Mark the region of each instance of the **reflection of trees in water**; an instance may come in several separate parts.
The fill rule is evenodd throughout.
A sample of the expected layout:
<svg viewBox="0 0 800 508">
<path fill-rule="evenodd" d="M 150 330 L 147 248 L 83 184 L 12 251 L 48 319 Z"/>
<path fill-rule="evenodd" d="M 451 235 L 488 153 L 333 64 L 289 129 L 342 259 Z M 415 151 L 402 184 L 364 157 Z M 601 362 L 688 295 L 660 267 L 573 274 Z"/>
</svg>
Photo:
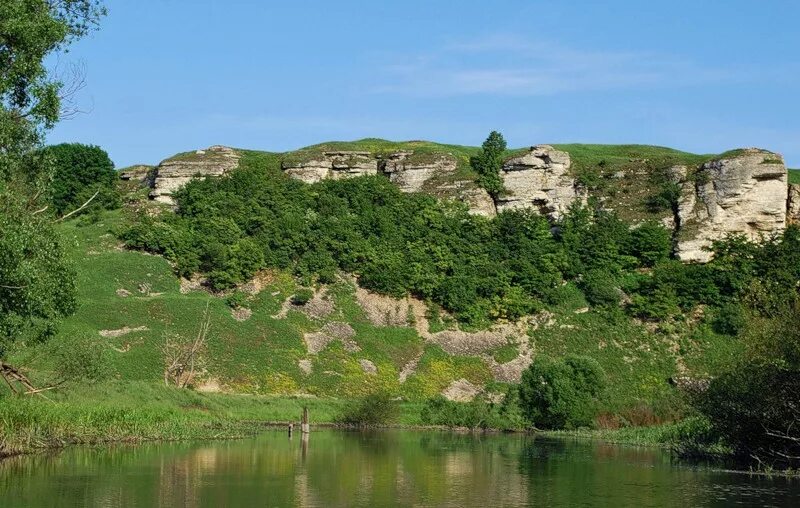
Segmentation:
<svg viewBox="0 0 800 508">
<path fill-rule="evenodd" d="M 406 505 L 449 506 L 554 504 L 665 505 L 714 503 L 714 496 L 751 487 L 757 482 L 742 475 L 719 475 L 670 466 L 668 457 L 658 451 L 593 443 L 538 439 L 531 436 L 482 435 L 417 432 L 352 433 L 335 431 L 318 431 L 311 433 L 304 459 L 300 434 L 289 440 L 283 432 L 270 432 L 256 439 L 201 444 L 168 444 L 102 449 L 70 449 L 60 455 L 25 457 L 0 462 L 0 506 L 50 506 L 55 498 L 76 506 L 299 506 Z"/>
</svg>

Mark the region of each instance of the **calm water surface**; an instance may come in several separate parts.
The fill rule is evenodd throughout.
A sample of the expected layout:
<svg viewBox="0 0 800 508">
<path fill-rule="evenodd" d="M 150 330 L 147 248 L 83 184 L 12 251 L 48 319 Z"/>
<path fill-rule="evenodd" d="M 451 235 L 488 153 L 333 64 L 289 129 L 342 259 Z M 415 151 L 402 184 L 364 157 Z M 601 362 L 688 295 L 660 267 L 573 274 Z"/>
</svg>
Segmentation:
<svg viewBox="0 0 800 508">
<path fill-rule="evenodd" d="M 290 441 L 283 432 L 273 431 L 249 440 L 208 443 L 160 444 L 106 448 L 73 448 L 55 455 L 16 458 L 0 462 L 0 507 L 157 507 L 298 506 L 321 507 L 354 506 L 449 506 L 453 507 L 530 506 L 800 506 L 800 481 L 719 472 L 674 464 L 666 452 L 585 442 L 560 441 L 517 435 L 474 436 L 433 432 L 391 431 L 368 433 L 322 430 L 313 432 L 305 444 L 298 434 Z"/>
</svg>

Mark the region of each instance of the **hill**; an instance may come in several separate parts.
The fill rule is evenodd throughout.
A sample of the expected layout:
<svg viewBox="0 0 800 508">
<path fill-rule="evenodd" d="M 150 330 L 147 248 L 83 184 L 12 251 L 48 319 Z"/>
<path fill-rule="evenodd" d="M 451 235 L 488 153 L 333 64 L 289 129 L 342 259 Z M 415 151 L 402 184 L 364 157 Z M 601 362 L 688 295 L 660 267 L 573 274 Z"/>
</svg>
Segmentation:
<svg viewBox="0 0 800 508">
<path fill-rule="evenodd" d="M 362 187 L 332 176 L 331 188 L 293 184 L 286 170 L 317 164 L 333 157 L 362 158 L 347 167 L 382 167 L 398 153 L 406 153 L 403 169 L 431 167 L 440 172 L 439 159 L 455 160 L 455 169 L 427 176 L 435 185 L 423 186 L 408 195 L 433 193 L 463 179 L 476 188 L 469 160 L 480 148 L 416 141 L 399 143 L 370 139 L 353 142 L 323 143 L 285 154 L 219 148 L 185 153 L 167 159 L 156 169 L 142 165 L 125 173 L 126 207 L 61 225 L 77 270 L 80 305 L 50 344 L 28 351 L 24 360 L 42 373 L 55 369 L 53 351 L 77 337 L 87 337 L 106 348 L 113 376 L 123 382 L 159 382 L 164 373 L 163 347 L 166 335 L 193 337 L 207 307 L 212 325 L 197 390 L 345 398 L 383 391 L 417 402 L 439 394 L 465 401 L 479 394 L 499 399 L 536 355 L 580 354 L 596 358 L 610 377 L 610 388 L 600 411 L 612 420 L 634 423 L 673 418 L 682 406 L 667 379 L 681 377 L 703 378 L 715 375 L 740 348 L 740 344 L 713 327 L 715 313 L 669 314 L 643 319 L 613 310 L 587 293 L 586 281 L 566 273 L 559 286 L 536 298 L 531 313 L 469 322 L 435 296 L 399 294 L 373 285 L 374 293 L 358 286 L 355 279 L 339 268 L 322 278 L 313 270 L 302 276 L 290 265 L 257 266 L 247 280 L 212 292 L 201 277 L 176 278 L 181 262 L 173 253 L 166 258 L 126 248 L 122 240 L 137 223 L 180 229 L 222 204 L 218 197 L 239 193 L 251 200 L 264 182 L 281 182 L 276 191 L 294 203 L 308 192 L 386 192 L 378 180 L 365 179 Z M 770 157 L 769 152 L 736 152 L 720 156 L 696 155 L 664 148 L 636 145 L 555 145 L 547 148 L 508 150 L 509 171 L 532 171 L 521 159 L 533 153 L 551 170 L 553 150 L 570 154 L 568 174 L 588 202 L 614 211 L 621 223 L 641 224 L 653 218 L 669 226 L 675 210 L 650 206 L 649 200 L 664 190 L 666 170 L 681 165 L 700 171 L 709 161 L 749 156 Z M 183 209 L 173 222 L 173 213 L 146 199 L 166 169 L 185 181 L 173 189 Z M 608 284 L 641 292 L 641 276 L 625 267 Z M 238 207 L 223 214 L 243 223 L 257 219 L 256 211 Z M 221 178 L 198 180 L 209 175 L 195 169 L 211 166 Z M 411 210 L 438 205 L 410 200 Z M 300 202 L 303 215 L 318 205 Z M 292 303 L 311 288 L 306 302 Z M 599 253 L 589 250 L 584 265 Z M 648 280 L 652 268 L 639 268 Z M 698 302 L 680 305 L 690 311 Z M 185 192 L 177 190 L 192 180 Z"/>
</svg>

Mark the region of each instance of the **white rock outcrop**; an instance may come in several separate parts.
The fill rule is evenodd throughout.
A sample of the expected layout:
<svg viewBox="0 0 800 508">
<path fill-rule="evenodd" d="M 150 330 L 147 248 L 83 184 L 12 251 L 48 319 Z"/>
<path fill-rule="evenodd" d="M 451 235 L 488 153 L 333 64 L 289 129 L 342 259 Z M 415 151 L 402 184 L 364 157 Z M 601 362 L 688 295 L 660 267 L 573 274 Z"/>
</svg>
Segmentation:
<svg viewBox="0 0 800 508">
<path fill-rule="evenodd" d="M 726 158 L 705 163 L 687 180 L 685 171 L 681 183 L 683 192 L 678 207 L 678 225 L 676 253 L 682 261 L 708 262 L 712 255 L 707 249 L 714 240 L 721 239 L 732 233 L 743 234 L 753 241 L 784 231 L 787 223 L 787 206 L 788 180 L 787 171 L 781 156 L 773 153 L 758 149 L 743 149 Z"/>
<path fill-rule="evenodd" d="M 536 145 L 525 154 L 509 159 L 504 163 L 501 173 L 505 191 L 497 200 L 497 212 L 509 209 L 534 209 L 553 220 L 560 218 L 574 201 L 581 198 L 576 188 L 576 183 L 570 173 L 571 162 L 569 154 L 555 149 L 548 145 Z"/>
<path fill-rule="evenodd" d="M 285 173 L 289 176 L 307 183 L 314 183 L 328 179 L 338 179 L 369 175 L 374 175 L 378 173 L 378 162 L 370 152 L 354 151 L 327 151 L 304 158 L 284 161 L 282 167 Z"/>
<path fill-rule="evenodd" d="M 457 161 L 454 157 L 444 154 L 439 154 L 431 156 L 415 156 L 413 152 L 402 151 L 391 154 L 383 161 L 382 171 L 389 176 L 390 181 L 399 187 L 401 191 L 408 193 L 422 191 L 426 183 L 433 178 L 449 173 L 453 173 L 457 168 Z"/>
<path fill-rule="evenodd" d="M 787 212 L 787 222 L 790 224 L 800 224 L 800 184 L 790 184 L 788 189 Z"/>
<path fill-rule="evenodd" d="M 240 155 L 234 149 L 224 146 L 216 145 L 207 149 L 177 156 L 161 162 L 155 171 L 150 198 L 162 203 L 173 204 L 173 193 L 190 181 L 197 178 L 205 178 L 211 176 L 221 176 L 238 167 Z"/>
</svg>

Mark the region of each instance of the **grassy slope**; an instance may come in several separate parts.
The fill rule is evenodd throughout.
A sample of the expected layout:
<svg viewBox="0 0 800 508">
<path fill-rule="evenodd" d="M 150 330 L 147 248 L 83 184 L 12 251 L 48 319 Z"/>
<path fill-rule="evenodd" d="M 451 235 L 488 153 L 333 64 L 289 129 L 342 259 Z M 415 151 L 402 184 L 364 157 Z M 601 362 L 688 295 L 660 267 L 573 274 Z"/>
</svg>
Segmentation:
<svg viewBox="0 0 800 508">
<path fill-rule="evenodd" d="M 800 169 L 789 169 L 789 183 L 792 184 L 800 184 Z"/>
</svg>

